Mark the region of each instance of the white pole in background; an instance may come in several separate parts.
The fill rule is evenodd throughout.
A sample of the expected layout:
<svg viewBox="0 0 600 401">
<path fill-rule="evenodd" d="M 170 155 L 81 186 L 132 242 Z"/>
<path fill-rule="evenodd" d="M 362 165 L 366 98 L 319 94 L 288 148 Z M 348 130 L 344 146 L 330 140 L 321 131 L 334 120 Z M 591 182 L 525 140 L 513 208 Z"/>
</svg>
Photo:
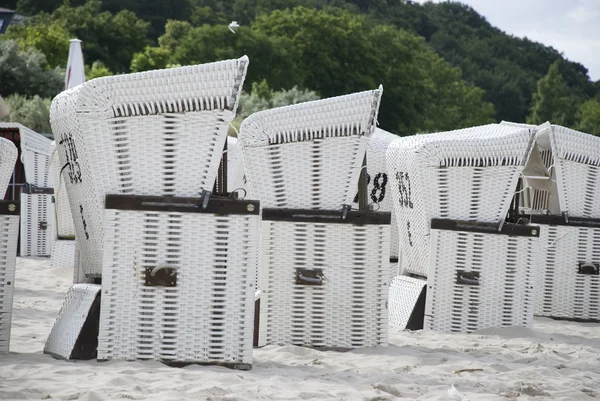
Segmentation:
<svg viewBox="0 0 600 401">
<path fill-rule="evenodd" d="M 83 56 L 81 46 L 81 40 L 77 39 L 71 39 L 70 44 L 65 81 L 65 90 L 85 82 L 86 80 L 84 68 Z"/>
</svg>

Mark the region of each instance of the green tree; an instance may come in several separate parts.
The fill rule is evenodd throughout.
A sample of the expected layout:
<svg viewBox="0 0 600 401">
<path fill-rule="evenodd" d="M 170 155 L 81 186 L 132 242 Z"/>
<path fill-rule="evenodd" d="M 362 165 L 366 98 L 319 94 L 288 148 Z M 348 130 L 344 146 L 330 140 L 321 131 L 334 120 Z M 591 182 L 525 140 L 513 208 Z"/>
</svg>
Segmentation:
<svg viewBox="0 0 600 401">
<path fill-rule="evenodd" d="M 243 91 L 240 97 L 239 108 L 236 119 L 241 120 L 256 112 L 273 108 L 296 104 L 308 101 L 318 100 L 319 96 L 316 92 L 299 88 L 295 86 L 289 90 L 274 91 L 270 89 L 266 80 L 252 83 L 252 91 L 249 93 Z"/>
<path fill-rule="evenodd" d="M 37 132 L 44 133 L 50 133 L 51 129 L 49 121 L 49 109 L 51 102 L 50 98 L 42 98 L 36 95 L 31 98 L 19 95 L 12 95 L 5 98 L 6 103 L 10 106 L 11 110 L 10 114 L 0 120 L 3 121 L 17 122 Z"/>
<path fill-rule="evenodd" d="M 600 102 L 595 99 L 591 99 L 583 103 L 582 103 L 577 112 L 577 118 L 578 122 L 576 126 L 576 129 L 593 135 L 600 136 Z"/>
<path fill-rule="evenodd" d="M 86 66 L 86 79 L 89 80 L 96 78 L 113 75 L 111 71 L 100 61 L 95 61 L 90 67 Z"/>
<path fill-rule="evenodd" d="M 392 26 L 375 24 L 370 20 L 347 11 L 331 10 L 317 10 L 298 7 L 293 10 L 275 11 L 271 15 L 258 17 L 251 29 L 263 32 L 272 39 L 288 40 L 287 49 L 294 61 L 298 72 L 295 81 L 299 86 L 314 90 L 324 98 L 357 91 L 376 88 L 381 82 L 384 88 L 379 117 L 382 128 L 404 135 L 413 134 L 417 132 L 459 128 L 471 124 L 487 123 L 493 120 L 493 105 L 483 101 L 484 92 L 465 83 L 458 69 L 452 67 L 442 59 L 420 38 Z"/>
<path fill-rule="evenodd" d="M 20 13 L 27 15 L 32 15 L 37 14 L 41 12 L 45 12 L 50 13 L 60 6 L 63 2 L 63 0 L 18 0 L 16 3 L 16 10 Z"/>
<path fill-rule="evenodd" d="M 531 124 L 540 124 L 546 121 L 565 126 L 573 126 L 575 123 L 577 109 L 581 101 L 575 96 L 567 85 L 559 70 L 559 61 L 555 61 L 550 67 L 546 75 L 539 80 L 537 84 L 537 90 L 533 95 L 533 103 L 531 112 L 526 121 Z"/>
<path fill-rule="evenodd" d="M 47 63 L 44 55 L 37 50 L 33 49 L 22 50 L 17 42 L 13 40 L 0 40 L 0 94 L 4 97 L 14 94 L 20 94 L 26 96 L 40 95 L 42 97 L 53 97 L 63 89 L 64 85 L 64 71 L 57 69 L 47 71 L 44 67 Z"/>
<path fill-rule="evenodd" d="M 168 68 L 167 67 L 170 63 L 172 54 L 168 49 L 160 47 L 151 47 L 149 46 L 142 52 L 134 54 L 130 68 L 131 72 L 139 72 L 143 71 Z"/>
<path fill-rule="evenodd" d="M 147 37 L 149 23 L 142 21 L 133 12 L 126 10 L 120 11 L 114 15 L 107 11 L 101 11 L 101 2 L 97 0 L 90 0 L 80 7 L 71 7 L 67 5 L 63 5 L 53 12 L 52 19 L 68 27 L 69 33 L 83 41 L 82 48 L 86 62 L 101 61 L 112 71 L 119 73 L 127 72 L 129 68 L 133 54 L 142 50 L 150 43 Z"/>
<path fill-rule="evenodd" d="M 18 41 L 22 48 L 34 48 L 43 53 L 49 66 L 54 67 L 58 66 L 65 67 L 68 59 L 69 45 L 70 34 L 60 21 L 53 20 L 49 14 L 41 13 L 29 19 L 23 24 L 19 24 L 11 25 L 7 31 L 6 36 L 7 39 L 14 39 Z"/>
</svg>

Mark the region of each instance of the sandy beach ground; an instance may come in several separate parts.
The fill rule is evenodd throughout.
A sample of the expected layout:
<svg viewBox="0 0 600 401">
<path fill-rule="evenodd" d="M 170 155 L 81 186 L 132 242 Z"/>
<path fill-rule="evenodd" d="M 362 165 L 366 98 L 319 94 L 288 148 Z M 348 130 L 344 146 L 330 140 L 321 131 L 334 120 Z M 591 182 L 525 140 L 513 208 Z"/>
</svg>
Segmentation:
<svg viewBox="0 0 600 401">
<path fill-rule="evenodd" d="M 48 258 L 18 258 L 10 354 L 0 354 L 0 400 L 158 400 L 347 400 L 600 400 L 600 324 L 567 322 L 536 317 L 534 329 L 514 328 L 486 330 L 470 334 L 445 334 L 429 332 L 391 332 L 389 348 L 361 349 L 348 352 L 325 352 L 293 346 L 271 346 L 254 350 L 254 365 L 252 371 L 237 371 L 220 367 L 190 366 L 183 368 L 170 368 L 158 362 L 106 362 L 86 361 L 64 362 L 43 354 L 43 346 L 73 278 L 71 269 L 50 269 Z"/>
</svg>

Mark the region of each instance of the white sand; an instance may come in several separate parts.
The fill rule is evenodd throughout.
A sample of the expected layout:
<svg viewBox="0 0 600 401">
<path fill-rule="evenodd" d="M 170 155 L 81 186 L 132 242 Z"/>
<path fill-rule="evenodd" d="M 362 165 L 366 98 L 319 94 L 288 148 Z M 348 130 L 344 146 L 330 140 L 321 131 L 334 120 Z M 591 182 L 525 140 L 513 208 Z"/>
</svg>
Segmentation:
<svg viewBox="0 0 600 401">
<path fill-rule="evenodd" d="M 114 399 L 153 400 L 290 400 L 295 399 L 350 400 L 585 400 L 600 399 L 600 325 L 536 319 L 534 329 L 494 329 L 468 335 L 425 332 L 390 333 L 390 347 L 378 349 L 363 349 L 345 353 L 325 352 L 291 346 L 271 346 L 255 350 L 253 371 L 237 371 L 219 367 L 191 366 L 184 368 L 169 368 L 157 362 L 105 362 L 87 361 L 65 362 L 42 354 L 43 346 L 71 281 L 72 273 L 69 269 L 49 269 L 49 259 L 35 258 L 18 258 L 11 349 L 10 355 L 0 355 L 0 400 L 21 399 L 102 400 Z M 462 369 L 482 369 L 482 371 L 453 373 Z"/>
</svg>

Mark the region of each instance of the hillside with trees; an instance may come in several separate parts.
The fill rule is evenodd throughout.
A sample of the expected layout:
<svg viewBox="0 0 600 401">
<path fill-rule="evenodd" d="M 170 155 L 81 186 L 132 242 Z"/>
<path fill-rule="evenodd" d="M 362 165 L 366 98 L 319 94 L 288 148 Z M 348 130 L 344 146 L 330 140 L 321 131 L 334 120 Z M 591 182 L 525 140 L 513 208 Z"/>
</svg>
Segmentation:
<svg viewBox="0 0 600 401">
<path fill-rule="evenodd" d="M 28 17 L 24 24 L 10 26 L 6 34 L 0 37 L 0 94 L 20 109 L 18 118 L 39 121 L 50 98 L 61 91 L 70 37 L 82 39 L 88 78 L 220 60 L 248 54 L 250 62 L 240 114 L 247 115 L 248 111 L 375 88 L 381 83 L 385 90 L 378 120 L 382 128 L 401 135 L 452 129 L 504 120 L 538 123 L 548 120 L 600 135 L 600 84 L 590 81 L 584 66 L 567 60 L 555 49 L 525 39 L 513 37 L 492 26 L 472 8 L 456 2 L 418 4 L 403 0 L 72 0 L 0 0 L 0 7 L 11 8 Z M 232 33 L 227 26 L 233 19 L 241 25 Z"/>
</svg>

